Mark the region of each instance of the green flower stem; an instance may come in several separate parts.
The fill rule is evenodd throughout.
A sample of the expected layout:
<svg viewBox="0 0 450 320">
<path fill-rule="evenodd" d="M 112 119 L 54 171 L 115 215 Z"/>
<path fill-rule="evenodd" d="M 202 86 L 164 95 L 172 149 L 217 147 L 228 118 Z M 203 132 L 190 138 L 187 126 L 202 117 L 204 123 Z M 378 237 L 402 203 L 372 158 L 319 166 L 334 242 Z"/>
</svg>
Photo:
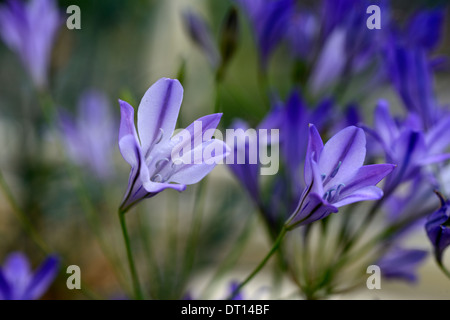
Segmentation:
<svg viewBox="0 0 450 320">
<path fill-rule="evenodd" d="M 286 227 L 283 227 L 274 244 L 269 252 L 266 256 L 247 278 L 234 290 L 228 298 L 227 300 L 231 300 L 241 291 L 243 287 L 253 279 L 255 275 L 257 275 L 265 265 L 271 257 L 278 249 L 287 232 L 288 231 Z"/>
<path fill-rule="evenodd" d="M 139 281 L 138 276 L 133 257 L 131 248 L 130 241 L 126 225 L 125 216 L 125 212 L 119 209 L 118 213 L 122 231 L 125 245 L 127 253 L 127 257 L 128 261 L 134 289 L 135 297 L 138 300 L 142 300 L 143 296 Z"/>
<path fill-rule="evenodd" d="M 444 266 L 442 261 L 440 261 L 436 260 L 438 266 L 441 270 L 447 277 L 448 278 L 450 279 L 450 271 Z"/>
</svg>

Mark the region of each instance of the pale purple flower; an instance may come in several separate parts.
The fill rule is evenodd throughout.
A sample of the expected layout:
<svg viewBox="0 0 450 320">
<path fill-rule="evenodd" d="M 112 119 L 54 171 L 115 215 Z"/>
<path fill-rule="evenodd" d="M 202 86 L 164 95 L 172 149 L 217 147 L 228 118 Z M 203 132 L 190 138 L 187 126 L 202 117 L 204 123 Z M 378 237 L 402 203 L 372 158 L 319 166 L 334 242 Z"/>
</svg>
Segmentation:
<svg viewBox="0 0 450 320">
<path fill-rule="evenodd" d="M 22 253 L 11 253 L 6 259 L 3 265 L 0 269 L 0 300 L 33 300 L 38 299 L 44 294 L 55 278 L 57 274 L 59 266 L 59 259 L 54 256 L 49 256 L 35 272 L 32 271 L 28 260 Z"/>
<path fill-rule="evenodd" d="M 106 97 L 103 93 L 92 90 L 86 92 L 82 95 L 78 104 L 78 113 L 75 119 L 66 113 L 63 113 L 60 118 L 60 124 L 63 134 L 65 145 L 71 160 L 81 166 L 86 166 L 101 179 L 105 179 L 111 176 L 114 171 L 112 161 L 115 143 L 116 122 L 112 114 L 111 107 Z"/>
<path fill-rule="evenodd" d="M 366 142 L 364 130 L 353 126 L 348 127 L 335 134 L 324 146 L 319 133 L 314 125 L 310 125 L 309 132 L 309 139 L 304 170 L 304 176 L 306 187 L 301 197 L 297 208 L 286 223 L 286 227 L 290 229 L 322 219 L 333 213 L 338 212 L 338 208 L 355 202 L 380 199 L 383 195 L 383 191 L 375 186 L 394 169 L 394 165 L 386 164 L 363 165 L 366 154 Z"/>
<path fill-rule="evenodd" d="M 228 148 L 222 141 L 211 138 L 223 114 L 213 114 L 205 116 L 197 120 L 184 130 L 172 137 L 176 124 L 183 97 L 183 88 L 178 80 L 162 78 L 150 87 L 143 97 L 139 106 L 137 118 L 137 131 L 134 122 L 134 108 L 126 102 L 119 100 L 121 111 L 121 121 L 119 133 L 119 147 L 123 157 L 131 166 L 128 188 L 120 208 L 124 213 L 132 206 L 145 198 L 151 197 L 168 188 L 183 191 L 187 185 L 194 184 L 200 181 L 214 168 L 218 161 L 223 159 L 228 153 Z M 183 159 L 191 159 L 190 163 L 183 163 L 172 157 L 174 148 L 181 149 L 185 146 L 189 146 L 189 152 L 183 155 Z M 206 148 L 221 151 L 209 154 L 205 153 Z M 196 130 L 196 123 L 202 125 L 202 130 Z M 197 161 L 196 156 L 199 152 L 203 158 Z M 185 133 L 189 133 L 189 139 L 185 138 Z"/>
<path fill-rule="evenodd" d="M 27 3 L 21 0 L 8 0 L 6 4 L 0 6 L 0 36 L 9 48 L 17 54 L 30 74 L 35 85 L 39 88 L 45 87 L 48 83 L 48 72 L 52 49 L 57 32 L 62 22 L 62 17 L 54 0 L 32 0 Z"/>
</svg>

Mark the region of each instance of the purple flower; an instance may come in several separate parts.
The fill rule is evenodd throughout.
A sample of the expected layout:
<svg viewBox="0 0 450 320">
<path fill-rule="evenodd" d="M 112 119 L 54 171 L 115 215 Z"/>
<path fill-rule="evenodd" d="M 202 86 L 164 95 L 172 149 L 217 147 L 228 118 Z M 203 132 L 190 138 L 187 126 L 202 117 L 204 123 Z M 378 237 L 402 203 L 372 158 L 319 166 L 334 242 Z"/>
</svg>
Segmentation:
<svg viewBox="0 0 450 320">
<path fill-rule="evenodd" d="M 38 88 L 42 88 L 46 86 L 48 81 L 48 71 L 52 48 L 58 29 L 61 25 L 62 19 L 55 0 L 32 0 L 26 4 L 20 0 L 10 0 L 4 5 L 0 6 L 0 35 L 7 46 L 17 54 L 30 74 L 35 84 Z"/>
<path fill-rule="evenodd" d="M 250 151 L 250 144 L 256 141 L 250 141 L 251 137 L 241 143 L 235 143 L 233 150 L 231 150 L 229 157 L 232 157 L 233 161 L 228 166 L 228 167 L 247 191 L 255 203 L 260 207 L 262 206 L 262 199 L 260 198 L 259 179 L 259 171 L 260 167 L 258 161 L 255 163 L 251 163 L 250 158 L 250 152 L 255 152 L 254 150 Z M 249 128 L 248 124 L 242 120 L 237 120 L 232 123 L 231 128 L 235 130 L 243 130 L 243 132 L 247 131 Z M 243 163 L 238 162 L 238 158 L 244 159 Z"/>
<path fill-rule="evenodd" d="M 87 91 L 81 97 L 78 106 L 78 114 L 75 120 L 67 114 L 63 114 L 60 118 L 60 125 L 63 132 L 63 136 L 68 153 L 71 159 L 79 165 L 88 167 L 100 178 L 105 179 L 111 176 L 113 171 L 112 156 L 115 147 L 114 142 L 115 138 L 116 125 L 115 120 L 111 112 L 111 108 L 106 96 L 102 93 L 95 91 Z"/>
<path fill-rule="evenodd" d="M 380 199 L 383 195 L 383 191 L 374 185 L 378 183 L 394 169 L 394 164 L 379 164 L 363 166 L 366 154 L 366 142 L 364 130 L 353 126 L 348 127 L 335 134 L 324 146 L 318 131 L 314 125 L 310 125 L 309 132 L 309 139 L 304 169 L 304 176 L 306 187 L 301 197 L 297 208 L 286 223 L 286 227 L 290 229 L 322 219 L 332 213 L 338 212 L 338 208 L 355 202 Z"/>
<path fill-rule="evenodd" d="M 138 110 L 137 131 L 134 122 L 134 108 L 126 102 L 119 100 L 121 111 L 121 121 L 119 133 L 119 146 L 122 156 L 131 166 L 128 188 L 120 208 L 124 213 L 132 206 L 145 198 L 149 198 L 168 188 L 180 191 L 185 190 L 186 185 L 195 184 L 205 177 L 228 153 L 228 147 L 220 140 L 212 139 L 214 132 L 223 114 L 212 114 L 201 118 L 197 120 L 184 130 L 172 137 L 176 124 L 183 97 L 183 88 L 178 80 L 162 78 L 149 88 L 142 99 Z M 172 158 L 175 149 L 184 151 L 186 147 L 189 151 L 178 158 Z M 209 154 L 205 151 L 214 150 Z M 200 153 L 200 160 L 196 157 Z"/>
<path fill-rule="evenodd" d="M 398 39 L 394 39 L 390 47 L 386 50 L 384 55 L 387 73 L 390 79 L 408 111 L 416 113 L 420 116 L 425 128 L 428 128 L 436 122 L 438 118 L 438 106 L 435 100 L 433 89 L 433 84 L 429 62 L 424 50 L 420 48 L 410 48 L 398 45 Z"/>
<path fill-rule="evenodd" d="M 444 10 L 440 9 L 434 9 L 430 10 L 426 10 L 417 12 L 410 21 L 408 26 L 407 33 L 408 42 L 414 46 L 421 47 L 428 51 L 434 50 L 438 45 L 442 38 L 444 23 Z"/>
<path fill-rule="evenodd" d="M 206 56 L 210 64 L 213 68 L 217 68 L 219 66 L 221 59 L 217 46 L 213 37 L 210 29 L 206 23 L 203 18 L 197 15 L 193 11 L 188 10 L 188 11 L 183 12 L 183 20 L 186 27 L 188 31 L 190 36 L 194 42 L 203 52 Z"/>
<path fill-rule="evenodd" d="M 252 25 L 259 51 L 261 67 L 266 69 L 269 58 L 276 47 L 283 39 L 288 29 L 290 18 L 295 4 L 293 0 L 237 0 L 246 13 Z"/>
<path fill-rule="evenodd" d="M 49 256 L 34 273 L 32 271 L 27 258 L 21 253 L 14 253 L 9 255 L 0 270 L 0 300 L 32 300 L 39 299 L 45 292 L 53 281 L 57 274 L 59 266 L 59 259 L 54 256 Z"/>
<path fill-rule="evenodd" d="M 308 134 L 308 124 L 314 122 L 319 131 L 324 127 L 326 120 L 331 114 L 333 103 L 330 99 L 325 99 L 318 104 L 312 111 L 308 108 L 297 91 L 293 91 L 289 97 L 281 113 L 277 127 L 280 128 L 281 151 L 284 161 L 288 168 L 291 177 L 301 177 L 300 166 L 304 159 L 307 147 L 307 141 L 305 138 Z M 294 180 L 299 188 L 300 182 Z"/>
<path fill-rule="evenodd" d="M 437 261 L 441 263 L 444 250 L 450 245 L 450 218 L 449 214 L 448 209 L 449 202 L 440 197 L 441 201 L 441 206 L 438 210 L 434 212 L 429 216 L 425 227 L 428 237 L 432 244 L 434 248 Z"/>
<path fill-rule="evenodd" d="M 403 280 L 409 282 L 417 282 L 417 269 L 424 261 L 427 256 L 427 252 L 425 250 L 413 249 L 406 249 L 395 247 L 387 251 L 389 252 L 375 263 L 380 267 L 382 276 L 387 279 L 394 279 Z"/>
<path fill-rule="evenodd" d="M 395 172 L 387 178 L 384 188 L 385 193 L 390 194 L 401 183 L 413 178 L 419 173 L 421 168 L 426 165 L 443 161 L 449 158 L 450 155 L 442 153 L 450 142 L 446 138 L 450 129 L 450 116 L 444 117 L 425 134 L 421 128 L 422 126 L 420 119 L 415 114 L 411 114 L 403 121 L 397 121 L 390 115 L 388 105 L 385 101 L 380 100 L 375 111 L 375 129 L 365 128 L 381 145 L 384 150 L 386 156 L 386 160 L 397 165 Z"/>
<path fill-rule="evenodd" d="M 313 58 L 315 41 L 317 38 L 320 28 L 319 22 L 317 18 L 313 13 L 306 11 L 302 12 L 295 12 L 287 29 L 286 34 L 287 39 L 294 57 L 300 59 L 309 60 Z"/>
</svg>

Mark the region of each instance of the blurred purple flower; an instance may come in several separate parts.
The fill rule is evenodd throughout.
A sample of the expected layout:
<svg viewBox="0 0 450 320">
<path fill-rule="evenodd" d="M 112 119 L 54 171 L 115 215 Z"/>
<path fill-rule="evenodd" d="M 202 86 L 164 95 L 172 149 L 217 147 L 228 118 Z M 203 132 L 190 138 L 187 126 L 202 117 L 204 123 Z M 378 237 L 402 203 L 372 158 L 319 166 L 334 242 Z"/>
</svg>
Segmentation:
<svg viewBox="0 0 450 320">
<path fill-rule="evenodd" d="M 241 141 L 241 143 L 235 143 L 233 150 L 231 150 L 229 157 L 233 158 L 232 164 L 229 164 L 228 167 L 247 191 L 255 203 L 260 207 L 262 207 L 262 200 L 260 196 L 259 181 L 259 162 L 255 163 L 250 163 L 250 152 L 255 152 L 254 150 L 250 151 L 250 144 L 254 144 L 254 141 L 250 141 L 251 136 L 245 141 Z M 242 120 L 235 120 L 230 127 L 235 130 L 240 130 L 247 131 L 249 128 L 248 124 Z M 238 158 L 245 159 L 244 163 L 238 163 Z"/>
<path fill-rule="evenodd" d="M 100 178 L 105 179 L 110 178 L 113 172 L 112 156 L 115 146 L 115 142 L 116 122 L 112 114 L 110 105 L 106 97 L 103 93 L 92 90 L 86 92 L 82 95 L 78 104 L 78 112 L 76 120 L 64 112 L 60 118 L 60 124 L 66 148 L 71 159 L 80 166 L 86 166 Z"/>
<path fill-rule="evenodd" d="M 314 125 L 310 125 L 309 132 L 309 139 L 304 170 L 304 175 L 306 187 L 301 197 L 297 208 L 286 223 L 286 227 L 290 229 L 322 219 L 332 213 L 338 212 L 338 208 L 355 202 L 380 199 L 383 195 L 383 191 L 374 185 L 378 183 L 394 169 L 394 165 L 388 164 L 363 165 L 366 153 L 366 141 L 364 131 L 359 128 L 350 126 L 335 134 L 324 146 L 319 133 Z"/>
<path fill-rule="evenodd" d="M 321 130 L 324 126 L 332 111 L 333 103 L 330 99 L 325 99 L 318 104 L 313 110 L 309 110 L 297 92 L 293 92 L 290 96 L 284 108 L 282 122 L 280 123 L 281 145 L 281 151 L 289 170 L 290 175 L 297 176 L 301 176 L 300 170 L 300 166 L 304 159 L 307 147 L 307 140 L 309 123 L 314 123 L 317 129 Z"/>
<path fill-rule="evenodd" d="M 262 69 L 265 70 L 267 66 L 269 58 L 278 44 L 283 40 L 288 28 L 293 8 L 295 4 L 293 0 L 236 0 L 238 2 L 246 13 L 252 25 L 259 51 L 260 61 Z"/>
<path fill-rule="evenodd" d="M 298 59 L 309 60 L 313 58 L 315 42 L 319 34 L 320 26 L 318 19 L 312 12 L 306 11 L 302 12 L 298 11 L 293 14 L 292 19 L 287 29 L 286 36 L 292 52 L 293 56 Z"/>
<path fill-rule="evenodd" d="M 27 3 L 20 0 L 10 0 L 5 4 L 0 6 L 0 35 L 7 46 L 19 56 L 32 78 L 35 85 L 39 88 L 45 87 L 48 83 L 48 72 L 52 49 L 58 29 L 62 23 L 62 17 L 54 0 L 32 0 Z"/>
<path fill-rule="evenodd" d="M 422 167 L 429 164 L 441 162 L 450 158 L 450 154 L 442 153 L 450 143 L 450 141 L 446 138 L 450 132 L 450 116 L 444 117 L 432 128 L 425 134 L 422 130 L 422 125 L 420 119 L 417 115 L 412 113 L 403 121 L 398 121 L 391 116 L 389 112 L 389 107 L 386 101 L 380 100 L 376 108 L 374 118 L 375 125 L 374 129 L 364 128 L 374 139 L 380 143 L 385 153 L 386 161 L 397 165 L 396 170 L 386 180 L 384 190 L 387 195 L 393 192 L 398 185 L 403 182 L 411 179 L 417 175 Z"/>
<path fill-rule="evenodd" d="M 183 11 L 183 21 L 191 38 L 195 44 L 199 47 L 206 56 L 210 64 L 214 69 L 218 67 L 220 63 L 221 59 L 218 49 L 213 36 L 209 27 L 206 23 L 203 18 L 196 14 L 191 10 Z"/>
<path fill-rule="evenodd" d="M 137 127 L 139 132 L 139 138 L 134 121 L 134 108 L 126 102 L 119 100 L 121 111 L 121 121 L 119 133 L 119 148 L 124 159 L 131 165 L 131 169 L 128 187 L 120 208 L 124 212 L 143 199 L 152 197 L 168 188 L 182 191 L 186 189 L 186 185 L 195 184 L 205 177 L 215 166 L 217 161 L 223 159 L 228 153 L 228 147 L 220 140 L 212 139 L 214 130 L 220 121 L 222 114 L 214 114 L 205 116 L 197 120 L 183 131 L 172 137 L 176 124 L 183 97 L 183 88 L 178 80 L 162 78 L 150 87 L 142 99 L 138 111 Z M 187 154 L 183 154 L 183 158 L 195 158 L 190 164 L 182 163 L 172 158 L 173 148 L 182 148 L 190 145 L 190 150 Z M 221 153 L 212 155 L 207 159 L 202 158 L 199 164 L 195 157 L 199 152 L 203 157 L 205 148 L 221 150 Z M 194 127 L 196 122 L 202 124 L 202 130 L 198 130 Z M 184 138 L 184 133 L 189 133 L 189 139 Z"/>
<path fill-rule="evenodd" d="M 417 269 L 427 256 L 427 251 L 416 249 L 406 249 L 395 247 L 391 249 L 380 259 L 375 263 L 380 267 L 382 276 L 387 279 L 392 279 L 403 280 L 409 282 L 417 282 Z"/>
<path fill-rule="evenodd" d="M 424 10 L 416 12 L 409 22 L 406 36 L 410 45 L 416 47 L 420 47 L 428 51 L 435 50 L 441 41 L 444 27 L 444 9 L 438 8 L 429 10 Z"/>
<path fill-rule="evenodd" d="M 53 281 L 57 274 L 59 266 L 59 259 L 54 256 L 49 256 L 41 265 L 36 272 L 32 272 L 27 258 L 21 253 L 11 253 L 6 259 L 3 266 L 0 269 L 0 300 L 32 300 L 39 299 L 45 292 Z"/>
<path fill-rule="evenodd" d="M 444 250 L 450 245 L 450 218 L 448 210 L 449 202 L 444 200 L 440 195 L 441 206 L 438 210 L 434 212 L 429 216 L 425 227 L 428 237 L 432 244 L 434 248 L 435 256 L 438 262 L 438 263 L 442 263 L 442 258 Z"/>
<path fill-rule="evenodd" d="M 438 108 L 433 91 L 433 81 L 429 62 L 424 50 L 417 48 L 412 49 L 398 45 L 396 38 L 392 44 L 385 52 L 385 57 L 386 69 L 390 79 L 408 111 L 419 114 L 426 130 L 438 120 Z"/>
<path fill-rule="evenodd" d="M 385 30 L 389 20 L 389 8 L 382 0 L 377 3 L 381 7 L 382 19 L 382 30 L 369 30 L 366 26 L 366 8 L 373 2 L 357 0 L 328 0 L 323 2 L 321 14 L 318 18 L 321 22 L 320 34 L 317 34 L 314 47 L 307 43 L 306 44 L 317 52 L 317 59 L 309 61 L 313 66 L 311 71 L 310 82 L 311 90 L 315 95 L 324 90 L 337 84 L 339 79 L 342 82 L 348 81 L 347 77 L 365 70 L 371 65 L 377 62 L 377 56 L 384 41 L 385 34 Z"/>
<path fill-rule="evenodd" d="M 337 81 L 335 80 L 343 74 L 346 66 L 347 58 L 345 47 L 346 34 L 345 30 L 339 28 L 334 31 L 327 39 L 323 46 L 323 47 L 313 68 L 310 80 L 310 86 L 313 93 L 316 94 Z"/>
</svg>

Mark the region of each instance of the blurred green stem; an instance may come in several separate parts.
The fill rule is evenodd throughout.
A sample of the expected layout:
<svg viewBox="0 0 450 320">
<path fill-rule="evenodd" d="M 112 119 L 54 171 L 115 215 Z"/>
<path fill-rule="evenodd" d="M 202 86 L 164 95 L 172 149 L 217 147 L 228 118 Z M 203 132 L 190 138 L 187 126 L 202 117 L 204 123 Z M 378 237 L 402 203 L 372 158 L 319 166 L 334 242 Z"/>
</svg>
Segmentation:
<svg viewBox="0 0 450 320">
<path fill-rule="evenodd" d="M 214 284 L 221 279 L 224 274 L 233 266 L 234 266 L 244 250 L 247 242 L 250 236 L 255 223 L 254 215 L 250 215 L 246 222 L 242 232 L 238 237 L 231 249 L 212 277 L 210 282 L 206 286 L 201 295 L 204 299 L 209 296 Z"/>
<path fill-rule="evenodd" d="M 86 188 L 81 176 L 81 173 L 76 171 L 78 170 L 68 162 L 67 166 L 72 180 L 74 182 L 77 195 L 84 210 L 82 210 L 86 217 L 88 223 L 99 245 L 102 252 L 110 264 L 114 273 L 122 288 L 126 288 L 125 282 L 123 278 L 123 270 L 119 270 L 119 259 L 114 250 L 110 250 L 104 239 L 98 218 L 97 210 L 89 195 L 89 192 Z"/>
<path fill-rule="evenodd" d="M 23 211 L 18 204 L 9 187 L 5 179 L 1 170 L 0 171 L 0 186 L 3 192 L 13 211 L 25 230 L 32 240 L 39 248 L 45 255 L 49 255 L 51 252 L 50 248 L 47 246 L 34 227 L 32 223 L 28 217 Z M 87 297 L 91 299 L 99 300 L 100 298 L 87 287 L 87 285 L 82 282 L 81 287 L 82 287 L 81 292 Z M 65 258 L 61 256 L 65 261 Z"/>
<path fill-rule="evenodd" d="M 441 270 L 446 276 L 446 277 L 450 279 L 450 271 L 444 266 L 442 261 L 438 261 L 437 259 L 437 264 L 438 266 Z"/>
<path fill-rule="evenodd" d="M 118 259 L 109 249 L 103 238 L 97 215 L 97 209 L 96 209 L 82 180 L 80 173 L 76 171 L 75 167 L 71 163 L 69 158 L 65 162 L 72 180 L 75 185 L 76 192 L 83 208 L 83 211 L 89 224 L 104 255 L 109 262 L 121 286 L 125 288 L 122 274 L 116 266 Z M 49 128 L 55 130 L 55 132 L 59 132 L 56 127 L 55 119 L 57 115 L 57 113 L 51 93 L 48 91 L 40 91 L 38 93 L 40 105 L 46 121 Z M 62 147 L 62 142 L 57 146 Z M 60 153 L 64 154 L 63 149 Z"/>
<path fill-rule="evenodd" d="M 125 245 L 127 253 L 127 257 L 128 261 L 134 289 L 135 297 L 138 300 L 142 300 L 143 296 L 138 277 L 137 271 L 135 265 L 134 259 L 132 253 L 128 231 L 126 225 L 125 216 L 125 212 L 119 209 L 118 213 L 122 231 Z"/>
<path fill-rule="evenodd" d="M 203 217 L 204 207 L 206 197 L 205 193 L 207 182 L 208 177 L 205 177 L 199 184 L 196 193 L 196 200 L 194 206 L 193 215 L 193 219 L 191 227 L 190 235 L 187 241 L 186 251 L 185 252 L 183 268 L 184 268 L 183 276 L 183 280 L 186 281 L 190 275 L 192 271 L 195 261 L 197 244 L 199 239 L 201 229 L 201 225 Z"/>
<path fill-rule="evenodd" d="M 23 211 L 18 204 L 11 191 L 5 179 L 1 170 L 0 171 L 0 186 L 3 192 L 13 211 L 25 230 L 26 232 L 35 243 L 43 252 L 47 254 L 49 253 L 49 249 L 45 243 L 35 229 L 32 223 L 28 217 Z"/>
<path fill-rule="evenodd" d="M 273 254 L 277 251 L 288 230 L 284 226 L 268 254 L 265 257 L 260 263 L 246 279 L 235 289 L 227 299 L 227 300 L 231 300 L 241 291 L 243 287 L 253 279 L 261 270 L 269 260 Z"/>
</svg>

